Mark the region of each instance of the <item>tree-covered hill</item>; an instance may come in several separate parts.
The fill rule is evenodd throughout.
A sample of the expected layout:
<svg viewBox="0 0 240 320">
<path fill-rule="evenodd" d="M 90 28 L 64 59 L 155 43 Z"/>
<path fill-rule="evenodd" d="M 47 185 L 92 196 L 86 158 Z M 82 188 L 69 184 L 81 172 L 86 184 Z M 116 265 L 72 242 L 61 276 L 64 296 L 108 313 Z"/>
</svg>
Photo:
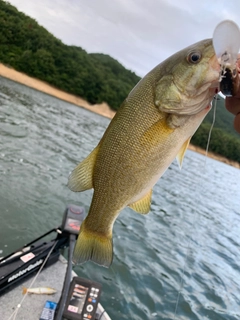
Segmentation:
<svg viewBox="0 0 240 320">
<path fill-rule="evenodd" d="M 235 131 L 233 127 L 234 115 L 228 112 L 225 107 L 225 99 L 218 95 L 217 97 L 217 101 L 213 99 L 213 104 L 214 106 L 216 101 L 216 114 L 214 126 L 215 127 L 223 130 L 230 134 L 240 138 L 240 135 Z M 212 124 L 213 118 L 213 108 L 208 114 L 204 120 L 204 122 Z"/>
<path fill-rule="evenodd" d="M 233 126 L 234 116 L 226 110 L 224 100 L 221 96 L 217 96 L 217 101 L 215 119 L 214 126 L 212 132 L 210 141 L 209 150 L 217 154 L 224 156 L 229 159 L 240 162 L 240 135 L 234 130 Z M 192 139 L 191 143 L 204 149 L 206 149 L 208 137 L 211 125 L 213 121 L 213 116 L 214 108 L 212 108 L 195 134 Z M 215 99 L 212 104 L 215 105 Z"/>
<path fill-rule="evenodd" d="M 99 54 L 89 54 L 80 47 L 65 45 L 37 23 L 35 20 L 20 12 L 12 5 L 4 1 L 0 0 L 0 61 L 5 64 L 9 65 L 17 70 L 47 82 L 56 87 L 73 94 L 78 95 L 86 99 L 91 103 L 107 102 L 112 108 L 116 110 L 133 87 L 141 79 L 133 72 L 124 68 L 120 63 L 107 55 Z"/>
<path fill-rule="evenodd" d="M 227 158 L 240 163 L 240 139 L 235 137 L 235 136 L 230 134 L 223 130 L 216 127 L 214 127 L 212 131 L 210 141 L 209 150 L 215 153 L 223 156 Z M 191 143 L 204 149 L 206 149 L 208 137 L 211 125 L 205 122 L 199 128 L 195 134 L 192 138 Z"/>
<path fill-rule="evenodd" d="M 18 11 L 14 6 L 2 0 L 0 0 L 0 62 L 12 67 L 17 70 L 42 80 L 58 88 L 86 99 L 91 103 L 100 103 L 104 101 L 108 103 L 112 109 L 117 110 L 130 91 L 140 79 L 135 73 L 124 68 L 118 61 L 107 55 L 103 54 L 89 54 L 80 47 L 72 46 L 67 46 L 41 26 L 33 19 L 23 13 Z M 210 146 L 211 151 L 218 153 L 231 159 L 240 162 L 240 135 L 235 132 L 233 128 L 233 115 L 226 111 L 224 104 L 224 100 L 220 97 L 217 103 L 217 109 L 215 125 L 212 135 Z M 208 134 L 212 120 L 212 112 L 210 112 L 197 132 L 192 139 L 193 144 L 206 148 Z"/>
</svg>

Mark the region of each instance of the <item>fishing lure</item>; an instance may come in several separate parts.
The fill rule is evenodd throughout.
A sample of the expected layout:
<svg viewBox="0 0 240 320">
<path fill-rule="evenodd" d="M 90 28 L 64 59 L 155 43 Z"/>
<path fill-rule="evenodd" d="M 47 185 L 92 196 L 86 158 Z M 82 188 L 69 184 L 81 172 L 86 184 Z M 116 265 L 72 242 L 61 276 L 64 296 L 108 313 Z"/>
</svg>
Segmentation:
<svg viewBox="0 0 240 320">
<path fill-rule="evenodd" d="M 238 70 L 236 66 L 237 58 L 240 47 L 240 31 L 238 25 L 234 22 L 230 20 L 224 20 L 216 26 L 213 35 L 213 45 L 221 67 L 219 82 L 220 82 L 220 91 L 226 96 L 232 96 L 236 95 L 239 87 L 239 83 Z"/>
<path fill-rule="evenodd" d="M 25 288 L 24 286 L 22 293 L 24 294 L 28 293 L 29 294 L 45 294 L 49 295 L 53 294 L 57 292 L 55 289 L 47 287 L 30 288 Z"/>
</svg>

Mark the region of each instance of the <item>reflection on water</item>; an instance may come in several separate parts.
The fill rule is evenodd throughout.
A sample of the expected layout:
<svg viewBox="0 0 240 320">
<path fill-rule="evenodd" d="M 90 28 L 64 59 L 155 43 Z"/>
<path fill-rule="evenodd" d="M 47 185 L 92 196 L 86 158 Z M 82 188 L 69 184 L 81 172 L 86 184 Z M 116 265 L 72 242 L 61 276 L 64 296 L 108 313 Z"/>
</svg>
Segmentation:
<svg viewBox="0 0 240 320">
<path fill-rule="evenodd" d="M 240 291 L 239 287 L 240 271 L 240 242 L 239 238 L 240 212 L 240 181 L 239 170 L 211 159 L 207 159 L 207 164 L 204 168 L 204 157 L 188 150 L 181 172 L 175 162 L 157 184 L 154 189 L 151 214 L 144 216 L 127 209 L 123 210 L 114 226 L 114 261 L 109 270 L 89 263 L 76 267 L 75 271 L 80 275 L 103 283 L 103 292 L 101 301 L 112 319 L 132 319 L 136 320 L 153 319 L 174 319 L 177 298 L 180 290 L 179 299 L 175 319 L 230 319 L 240 319 Z M 76 194 L 71 192 L 66 186 L 68 175 L 78 162 L 84 158 L 94 148 L 109 122 L 106 118 L 25 87 L 1 78 L 0 91 L 0 191 L 1 214 L 0 235 L 0 252 L 4 255 L 61 223 L 63 210 L 68 203 L 84 206 L 87 211 L 91 201 L 92 191 Z"/>
</svg>

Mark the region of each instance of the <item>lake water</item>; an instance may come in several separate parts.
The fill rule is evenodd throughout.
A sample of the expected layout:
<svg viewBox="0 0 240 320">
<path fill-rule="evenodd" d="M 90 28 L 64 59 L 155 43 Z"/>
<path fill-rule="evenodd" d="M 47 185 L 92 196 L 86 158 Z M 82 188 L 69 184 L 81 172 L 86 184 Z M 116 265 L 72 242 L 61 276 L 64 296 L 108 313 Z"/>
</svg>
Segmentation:
<svg viewBox="0 0 240 320">
<path fill-rule="evenodd" d="M 76 267 L 75 271 L 81 276 L 101 282 L 103 286 L 101 302 L 113 320 L 208 319 L 214 320 L 229 319 L 240 319 L 240 179 L 239 170 L 222 163 L 204 157 L 191 151 L 187 151 L 182 170 L 174 162 L 154 188 L 151 213 L 144 217 L 128 208 L 122 211 L 114 226 L 114 258 L 112 266 L 108 269 L 89 263 Z M 5 79 L 0 79 L 0 257 L 7 254 L 52 228 L 61 224 L 62 214 L 67 204 L 71 203 L 83 206 L 88 210 L 91 202 L 92 191 L 75 194 L 66 187 L 68 175 L 78 162 L 88 155 L 98 142 L 109 122 L 106 118 Z"/>
</svg>

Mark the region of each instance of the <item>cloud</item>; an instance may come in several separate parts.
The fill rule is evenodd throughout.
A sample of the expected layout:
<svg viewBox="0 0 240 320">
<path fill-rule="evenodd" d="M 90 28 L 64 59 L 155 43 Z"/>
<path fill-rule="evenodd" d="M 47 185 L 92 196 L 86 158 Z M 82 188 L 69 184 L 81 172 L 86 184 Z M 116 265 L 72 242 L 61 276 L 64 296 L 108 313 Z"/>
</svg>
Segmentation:
<svg viewBox="0 0 240 320">
<path fill-rule="evenodd" d="M 195 42 L 212 36 L 215 26 L 224 19 L 231 19 L 240 25 L 240 0 L 224 1 L 213 1 L 203 0 L 199 1 L 183 0 L 178 1 L 172 0 L 100 0 L 36 0 L 32 1 L 26 0 L 9 0 L 17 8 L 34 18 L 58 38 L 67 44 L 80 46 L 89 52 L 101 52 L 110 55 L 121 62 L 125 66 L 142 76 L 160 62 L 175 52 Z"/>
</svg>

